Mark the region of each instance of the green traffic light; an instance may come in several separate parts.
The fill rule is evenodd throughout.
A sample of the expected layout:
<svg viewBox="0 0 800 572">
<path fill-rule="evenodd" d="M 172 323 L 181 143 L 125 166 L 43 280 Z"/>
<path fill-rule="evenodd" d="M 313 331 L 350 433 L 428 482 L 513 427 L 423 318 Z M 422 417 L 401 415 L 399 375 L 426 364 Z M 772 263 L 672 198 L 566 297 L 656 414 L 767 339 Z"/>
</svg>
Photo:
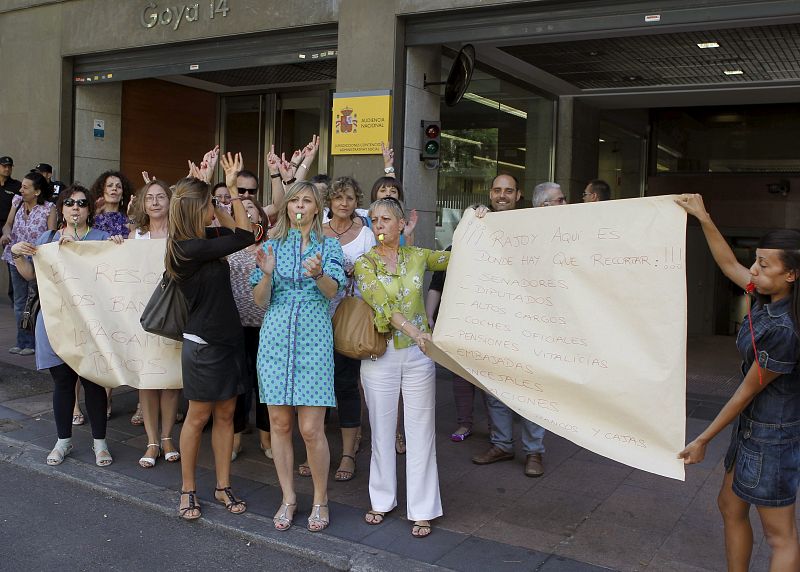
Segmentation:
<svg viewBox="0 0 800 572">
<path fill-rule="evenodd" d="M 438 142 L 433 141 L 429 141 L 425 146 L 425 153 L 429 155 L 436 155 L 439 151 L 439 146 Z"/>
</svg>

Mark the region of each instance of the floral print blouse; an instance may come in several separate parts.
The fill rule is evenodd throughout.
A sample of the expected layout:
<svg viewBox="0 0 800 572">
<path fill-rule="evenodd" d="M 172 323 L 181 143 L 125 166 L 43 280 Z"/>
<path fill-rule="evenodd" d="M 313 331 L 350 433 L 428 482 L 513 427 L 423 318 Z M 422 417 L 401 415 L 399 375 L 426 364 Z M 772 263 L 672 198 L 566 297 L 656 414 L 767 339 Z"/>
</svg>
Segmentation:
<svg viewBox="0 0 800 572">
<path fill-rule="evenodd" d="M 387 270 L 382 257 L 373 249 L 359 258 L 355 265 L 355 277 L 363 299 L 375 310 L 375 325 L 378 331 L 384 333 L 392 331 L 395 349 L 407 348 L 415 344 L 413 340 L 390 325 L 392 313 L 399 312 L 410 322 L 423 332 L 430 332 L 423 300 L 423 286 L 425 271 L 446 271 L 451 252 L 431 250 L 417 247 L 401 246 L 398 250 L 398 259 L 395 271 L 391 273 Z"/>
<path fill-rule="evenodd" d="M 129 229 L 127 225 L 129 221 L 127 216 L 119 212 L 106 212 L 95 215 L 92 226 L 96 229 L 107 232 L 111 236 L 121 235 L 124 238 L 128 238 L 129 233 Z"/>
<path fill-rule="evenodd" d="M 53 203 L 46 201 L 41 205 L 36 204 L 26 216 L 22 196 L 17 195 L 12 200 L 12 207 L 17 208 L 11 232 L 9 236 L 11 241 L 5 248 L 1 259 L 12 264 L 11 246 L 20 242 L 28 242 L 34 245 L 38 239 L 48 228 L 48 218 L 51 211 L 54 207 Z"/>
</svg>

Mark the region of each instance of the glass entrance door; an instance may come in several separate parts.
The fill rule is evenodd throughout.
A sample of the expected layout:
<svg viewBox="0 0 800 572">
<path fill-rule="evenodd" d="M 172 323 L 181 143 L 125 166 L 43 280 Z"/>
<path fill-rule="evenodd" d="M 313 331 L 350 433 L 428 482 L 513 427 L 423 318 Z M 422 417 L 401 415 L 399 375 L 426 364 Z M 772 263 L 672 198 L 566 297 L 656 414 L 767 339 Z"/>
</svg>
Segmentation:
<svg viewBox="0 0 800 572">
<path fill-rule="evenodd" d="M 270 146 L 274 144 L 276 153 L 285 153 L 288 161 L 294 150 L 302 149 L 316 133 L 320 136 L 320 149 L 309 174 L 326 173 L 329 165 L 329 131 L 330 113 L 322 113 L 329 108 L 330 93 L 326 91 L 264 93 L 232 96 L 224 96 L 221 101 L 220 147 L 224 151 L 242 151 L 245 168 L 257 174 L 261 182 L 260 201 L 265 205 L 271 203 L 271 194 L 265 158 Z"/>
</svg>

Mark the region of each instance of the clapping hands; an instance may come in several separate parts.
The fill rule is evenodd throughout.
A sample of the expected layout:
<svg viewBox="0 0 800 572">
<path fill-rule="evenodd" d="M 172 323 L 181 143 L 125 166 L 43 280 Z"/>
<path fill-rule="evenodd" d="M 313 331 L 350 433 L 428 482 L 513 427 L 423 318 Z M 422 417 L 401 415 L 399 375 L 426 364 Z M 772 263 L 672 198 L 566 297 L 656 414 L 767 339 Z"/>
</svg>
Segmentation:
<svg viewBox="0 0 800 572">
<path fill-rule="evenodd" d="M 276 264 L 276 258 L 272 246 L 268 245 L 266 253 L 263 248 L 259 248 L 256 253 L 255 257 L 258 268 L 261 269 L 264 274 L 271 275 L 274 271 Z"/>
</svg>

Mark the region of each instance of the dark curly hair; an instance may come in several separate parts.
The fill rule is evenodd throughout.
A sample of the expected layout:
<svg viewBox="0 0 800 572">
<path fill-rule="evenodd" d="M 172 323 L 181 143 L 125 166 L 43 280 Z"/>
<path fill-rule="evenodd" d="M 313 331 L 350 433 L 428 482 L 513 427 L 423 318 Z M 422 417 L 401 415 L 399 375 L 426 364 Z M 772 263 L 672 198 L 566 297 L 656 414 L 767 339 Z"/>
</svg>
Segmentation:
<svg viewBox="0 0 800 572">
<path fill-rule="evenodd" d="M 133 186 L 127 177 L 119 171 L 110 170 L 104 172 L 95 180 L 90 189 L 94 197 L 95 203 L 99 198 L 104 196 L 104 190 L 106 182 L 109 177 L 117 177 L 121 181 L 123 189 L 123 194 L 119 204 L 119 213 L 126 214 L 129 203 L 133 194 Z"/>
</svg>

